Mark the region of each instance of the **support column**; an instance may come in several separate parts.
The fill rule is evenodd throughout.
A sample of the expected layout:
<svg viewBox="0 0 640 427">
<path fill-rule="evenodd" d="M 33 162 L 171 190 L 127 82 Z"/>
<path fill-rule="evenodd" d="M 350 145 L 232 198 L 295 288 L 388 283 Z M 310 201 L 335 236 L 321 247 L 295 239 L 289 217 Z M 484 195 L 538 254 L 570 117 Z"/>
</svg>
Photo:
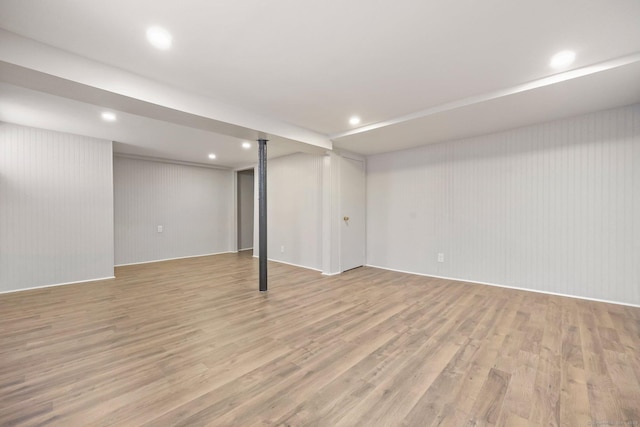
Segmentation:
<svg viewBox="0 0 640 427">
<path fill-rule="evenodd" d="M 267 177 L 266 168 L 267 164 L 266 155 L 266 139 L 258 139 L 259 147 L 259 163 L 258 161 L 259 189 L 259 289 L 262 293 L 267 291 L 267 221 Z"/>
</svg>

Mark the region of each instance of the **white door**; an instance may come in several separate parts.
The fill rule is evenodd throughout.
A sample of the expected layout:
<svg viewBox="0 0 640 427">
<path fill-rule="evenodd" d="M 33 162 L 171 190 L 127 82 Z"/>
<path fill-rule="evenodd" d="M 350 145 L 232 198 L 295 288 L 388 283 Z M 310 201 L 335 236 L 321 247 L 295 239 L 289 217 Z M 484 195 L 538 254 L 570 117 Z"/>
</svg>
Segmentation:
<svg viewBox="0 0 640 427">
<path fill-rule="evenodd" d="M 340 271 L 344 271 L 364 265 L 365 261 L 365 173 L 363 161 L 342 157 L 340 175 L 340 206 L 342 212 L 340 234 Z"/>
</svg>

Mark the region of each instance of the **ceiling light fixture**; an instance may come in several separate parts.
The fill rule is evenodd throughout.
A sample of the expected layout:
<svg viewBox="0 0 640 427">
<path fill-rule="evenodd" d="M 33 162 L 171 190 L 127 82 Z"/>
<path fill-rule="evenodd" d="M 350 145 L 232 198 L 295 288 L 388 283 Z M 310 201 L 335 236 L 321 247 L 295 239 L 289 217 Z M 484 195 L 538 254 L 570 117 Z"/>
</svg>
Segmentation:
<svg viewBox="0 0 640 427">
<path fill-rule="evenodd" d="M 355 116 L 354 116 L 349 119 L 349 123 L 352 125 L 356 125 L 360 124 L 361 120 L 359 117 Z"/>
<path fill-rule="evenodd" d="M 576 57 L 576 53 L 574 51 L 567 50 L 556 53 L 551 59 L 549 65 L 551 68 L 558 69 L 562 69 L 567 67 L 571 65 L 574 61 Z"/>
<path fill-rule="evenodd" d="M 243 142 L 242 145 L 242 146 L 244 149 L 248 149 L 251 148 L 251 143 L 247 142 Z"/>
<path fill-rule="evenodd" d="M 117 119 L 116 115 L 112 112 L 103 112 L 101 115 L 101 116 L 104 121 L 113 122 L 117 120 Z"/>
<path fill-rule="evenodd" d="M 168 31 L 161 27 L 157 26 L 152 27 L 148 28 L 146 33 L 147 39 L 152 45 L 158 49 L 162 50 L 166 50 L 170 48 L 172 44 L 172 36 Z"/>
<path fill-rule="evenodd" d="M 208 155 L 209 159 L 216 159 L 216 155 L 212 153 Z"/>
</svg>

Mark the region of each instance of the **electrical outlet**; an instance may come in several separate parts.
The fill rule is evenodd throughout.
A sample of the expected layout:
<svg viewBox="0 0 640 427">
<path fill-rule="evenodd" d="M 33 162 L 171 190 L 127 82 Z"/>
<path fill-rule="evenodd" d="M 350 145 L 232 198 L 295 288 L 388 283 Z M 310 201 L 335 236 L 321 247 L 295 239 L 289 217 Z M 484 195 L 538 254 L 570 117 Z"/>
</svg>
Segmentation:
<svg viewBox="0 0 640 427">
<path fill-rule="evenodd" d="M 283 246 L 281 246 L 281 253 L 284 253 L 285 251 L 285 247 Z"/>
<path fill-rule="evenodd" d="M 158 225 L 157 227 L 157 231 L 158 233 L 162 233 L 163 231 L 163 227 L 162 225 Z"/>
<path fill-rule="evenodd" d="M 437 260 L 437 261 L 441 263 L 445 262 L 444 255 L 444 253 L 438 253 Z"/>
</svg>

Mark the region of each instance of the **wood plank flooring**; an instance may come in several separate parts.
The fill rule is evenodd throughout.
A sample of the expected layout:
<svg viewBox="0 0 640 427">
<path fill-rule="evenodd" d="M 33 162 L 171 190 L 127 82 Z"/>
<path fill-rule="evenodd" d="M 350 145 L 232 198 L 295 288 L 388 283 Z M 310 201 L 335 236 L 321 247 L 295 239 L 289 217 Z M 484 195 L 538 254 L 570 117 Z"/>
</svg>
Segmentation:
<svg viewBox="0 0 640 427">
<path fill-rule="evenodd" d="M 601 426 L 640 426 L 640 309 L 391 272 L 364 267 L 333 277 L 282 264 L 270 263 L 270 292 L 257 293 L 257 261 L 242 253 L 212 256 L 117 268 L 117 279 L 0 295 L 0 426 L 125 426 Z"/>
</svg>

